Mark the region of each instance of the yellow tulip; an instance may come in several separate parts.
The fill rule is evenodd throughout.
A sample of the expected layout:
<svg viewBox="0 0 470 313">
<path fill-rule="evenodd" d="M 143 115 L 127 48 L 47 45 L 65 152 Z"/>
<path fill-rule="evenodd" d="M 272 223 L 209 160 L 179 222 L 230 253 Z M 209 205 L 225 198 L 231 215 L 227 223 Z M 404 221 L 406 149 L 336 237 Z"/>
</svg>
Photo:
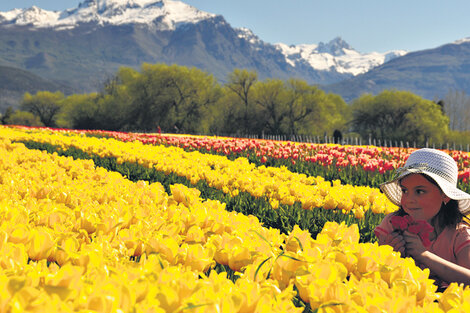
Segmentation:
<svg viewBox="0 0 470 313">
<path fill-rule="evenodd" d="M 156 299 L 157 299 L 159 303 L 159 306 L 165 310 L 165 312 L 176 312 L 179 307 L 180 307 L 182 299 L 179 298 L 176 290 L 172 288 L 167 288 L 164 286 L 157 286 L 158 291 L 155 295 L 151 295 Z"/>
<path fill-rule="evenodd" d="M 27 264 L 28 260 L 28 255 L 25 249 L 25 246 L 20 244 L 5 243 L 0 250 L 0 267 L 4 269 L 21 269 Z"/>
<path fill-rule="evenodd" d="M 54 250 L 52 258 L 61 266 L 65 264 L 71 260 L 72 255 L 74 255 L 78 250 L 80 246 L 79 242 L 76 238 L 68 236 L 60 239 L 59 240 L 57 246 Z"/>
<path fill-rule="evenodd" d="M 286 240 L 286 242 L 285 247 L 287 251 L 290 251 L 295 253 L 301 250 L 307 249 L 312 240 L 310 233 L 311 232 L 305 231 L 300 229 L 298 225 L 295 225 Z"/>
<path fill-rule="evenodd" d="M 109 313 L 113 312 L 113 303 L 117 300 L 109 296 L 97 295 L 91 295 L 88 299 L 86 309 L 102 313 Z"/>
<path fill-rule="evenodd" d="M 238 300 L 238 307 L 234 308 L 234 311 L 242 313 L 246 313 L 253 312 L 261 298 L 261 292 L 260 290 L 261 286 L 250 281 L 249 280 L 239 279 L 236 284 L 240 291 L 240 298 L 236 300 Z"/>
<path fill-rule="evenodd" d="M 11 305 L 13 309 L 12 312 L 26 312 L 24 311 L 40 312 L 41 307 L 43 306 L 45 301 L 48 301 L 41 295 L 41 291 L 31 286 L 25 286 L 16 292 L 11 300 Z M 39 308 L 39 311 L 34 309 Z"/>
<path fill-rule="evenodd" d="M 325 197 L 325 200 L 323 205 L 324 209 L 331 210 L 332 210 L 336 209 L 338 205 L 337 200 L 333 197 L 329 195 Z"/>
<path fill-rule="evenodd" d="M 306 262 L 300 259 L 298 259 L 296 254 L 290 252 L 286 252 L 278 256 L 275 260 L 272 272 L 272 278 L 278 281 L 280 289 L 284 289 L 292 283 L 296 276 L 296 271 L 300 268 L 306 266 Z"/>
<path fill-rule="evenodd" d="M 235 271 L 241 271 L 241 269 L 252 262 L 252 256 L 250 251 L 247 247 L 241 246 L 235 246 L 234 248 L 229 251 L 228 264 L 231 269 Z"/>
<path fill-rule="evenodd" d="M 273 209 L 278 209 L 279 207 L 279 201 L 276 199 L 272 199 L 272 197 L 269 201 L 270 204 Z"/>
<path fill-rule="evenodd" d="M 202 229 L 196 225 L 192 225 L 188 230 L 186 236 L 185 241 L 189 243 L 202 243 L 206 242 L 206 238 L 204 233 Z"/>
<path fill-rule="evenodd" d="M 27 252 L 30 259 L 35 260 L 47 259 L 51 253 L 53 247 L 55 243 L 51 234 L 46 228 L 36 228 L 31 230 L 31 240 L 28 244 Z"/>
<path fill-rule="evenodd" d="M 364 207 L 357 207 L 352 210 L 354 214 L 355 218 L 359 219 L 363 219 L 365 215 L 363 208 Z"/>
<path fill-rule="evenodd" d="M 183 264 L 190 267 L 194 271 L 204 272 L 208 270 L 210 266 L 214 263 L 213 259 L 215 252 L 215 247 L 209 245 L 205 247 L 199 244 L 193 244 L 189 245 L 185 244 L 180 248 L 185 248 L 185 259 Z"/>
<path fill-rule="evenodd" d="M 358 262 L 357 257 L 354 250 L 344 249 L 338 250 L 340 249 L 333 251 L 330 256 L 331 256 L 334 261 L 343 264 L 349 273 L 353 270 L 357 263 Z"/>
<path fill-rule="evenodd" d="M 446 312 L 453 312 L 460 307 L 463 303 L 463 286 L 456 283 L 451 283 L 442 294 L 439 300 L 439 306 Z M 465 300 L 469 300 L 468 298 Z M 469 292 L 466 293 L 470 294 Z"/>
<path fill-rule="evenodd" d="M 159 235 L 158 237 L 153 237 L 148 240 L 146 247 L 146 252 L 149 253 L 154 253 L 152 252 L 161 253 L 162 257 L 172 264 L 175 264 L 179 246 L 178 242 L 172 237 Z"/>
<path fill-rule="evenodd" d="M 19 225 L 15 225 L 14 229 L 12 231 L 8 236 L 8 241 L 14 243 L 26 245 L 29 242 L 31 238 L 31 231 L 29 226 L 24 224 L 17 224 Z"/>
</svg>

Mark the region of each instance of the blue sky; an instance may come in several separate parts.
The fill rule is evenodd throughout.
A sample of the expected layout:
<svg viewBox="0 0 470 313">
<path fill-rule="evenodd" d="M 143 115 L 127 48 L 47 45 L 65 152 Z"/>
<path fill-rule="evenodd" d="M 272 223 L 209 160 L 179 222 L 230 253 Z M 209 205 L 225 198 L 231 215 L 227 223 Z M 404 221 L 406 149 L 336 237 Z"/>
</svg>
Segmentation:
<svg viewBox="0 0 470 313">
<path fill-rule="evenodd" d="M 470 10 L 470 1 L 465 0 L 309 0 L 182 0 L 206 12 L 223 15 L 229 24 L 235 27 L 248 27 L 264 41 L 271 43 L 302 44 L 316 44 L 329 41 L 339 36 L 360 52 L 383 52 L 400 49 L 413 51 L 431 48 L 470 36 L 470 19 L 467 14 Z M 49 10 L 62 10 L 77 7 L 81 0 L 0 0 L 0 11 L 6 11 L 16 8 L 27 8 L 33 5 Z"/>
</svg>

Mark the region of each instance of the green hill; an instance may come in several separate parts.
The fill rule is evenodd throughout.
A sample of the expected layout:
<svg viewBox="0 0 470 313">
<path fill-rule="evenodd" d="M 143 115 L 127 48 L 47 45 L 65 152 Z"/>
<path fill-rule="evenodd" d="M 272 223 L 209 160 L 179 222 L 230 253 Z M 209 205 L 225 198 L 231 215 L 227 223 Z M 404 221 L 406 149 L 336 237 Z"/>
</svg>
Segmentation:
<svg viewBox="0 0 470 313">
<path fill-rule="evenodd" d="M 49 91 L 53 92 L 57 91 L 61 91 L 67 94 L 72 92 L 72 88 L 55 83 L 27 71 L 12 67 L 0 65 L 0 113 L 4 113 L 7 107 L 12 107 L 17 109 L 23 97 L 24 93 L 28 92 L 33 94 L 39 91 Z"/>
</svg>

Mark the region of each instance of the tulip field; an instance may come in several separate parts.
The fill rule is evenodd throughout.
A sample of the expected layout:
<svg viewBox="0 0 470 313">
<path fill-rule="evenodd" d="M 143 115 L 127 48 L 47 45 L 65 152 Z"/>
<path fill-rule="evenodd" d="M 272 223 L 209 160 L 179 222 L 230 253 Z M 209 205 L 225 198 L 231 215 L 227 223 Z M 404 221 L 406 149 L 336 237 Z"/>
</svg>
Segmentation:
<svg viewBox="0 0 470 313">
<path fill-rule="evenodd" d="M 470 288 L 453 283 L 442 293 L 429 277 L 429 270 L 417 267 L 411 258 L 402 258 L 388 246 L 378 246 L 373 230 L 385 215 L 397 209 L 378 189 L 379 184 L 391 178 L 395 168 L 403 165 L 412 148 L 382 148 L 371 146 L 348 146 L 220 137 L 160 134 L 150 134 L 0 126 L 0 312 L 348 312 L 470 312 Z M 459 164 L 459 187 L 469 192 L 469 153 L 447 150 Z"/>
</svg>

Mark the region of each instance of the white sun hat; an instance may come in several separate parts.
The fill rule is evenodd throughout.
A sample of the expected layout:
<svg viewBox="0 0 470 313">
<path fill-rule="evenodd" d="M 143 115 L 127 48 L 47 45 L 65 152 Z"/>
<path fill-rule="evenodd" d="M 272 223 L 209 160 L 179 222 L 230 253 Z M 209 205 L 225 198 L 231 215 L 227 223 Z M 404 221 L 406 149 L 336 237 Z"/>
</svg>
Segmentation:
<svg viewBox="0 0 470 313">
<path fill-rule="evenodd" d="M 397 169 L 395 176 L 391 181 L 381 184 L 380 188 L 391 202 L 399 206 L 401 202 L 402 192 L 399 182 L 404 176 L 414 173 L 418 173 L 425 174 L 432 178 L 439 186 L 444 193 L 450 198 L 458 201 L 458 206 L 461 213 L 465 215 L 470 212 L 470 195 L 457 188 L 458 172 L 458 168 L 456 163 L 452 157 L 446 153 L 440 150 L 427 148 L 423 148 L 415 151 L 410 154 L 405 164 L 405 166 Z"/>
</svg>

